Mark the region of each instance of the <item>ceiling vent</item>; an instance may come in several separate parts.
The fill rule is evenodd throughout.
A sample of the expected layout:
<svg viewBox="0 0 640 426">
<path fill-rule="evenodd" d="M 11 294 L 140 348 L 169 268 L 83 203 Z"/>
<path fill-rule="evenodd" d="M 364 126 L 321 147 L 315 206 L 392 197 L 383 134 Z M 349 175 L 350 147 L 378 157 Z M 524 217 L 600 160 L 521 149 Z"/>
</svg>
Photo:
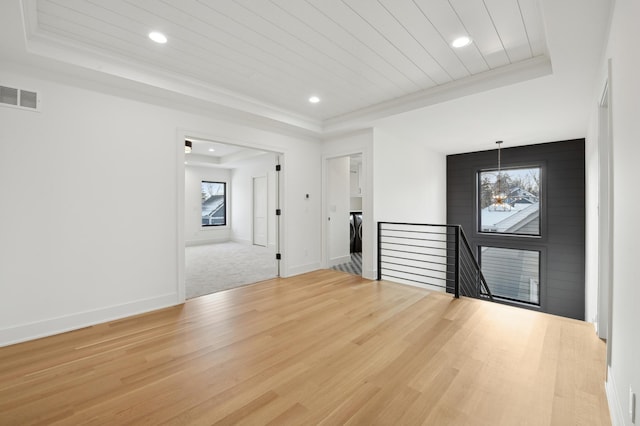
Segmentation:
<svg viewBox="0 0 640 426">
<path fill-rule="evenodd" d="M 39 111 L 40 107 L 40 98 L 38 92 L 4 86 L 0 85 L 0 105 L 35 111 Z"/>
</svg>

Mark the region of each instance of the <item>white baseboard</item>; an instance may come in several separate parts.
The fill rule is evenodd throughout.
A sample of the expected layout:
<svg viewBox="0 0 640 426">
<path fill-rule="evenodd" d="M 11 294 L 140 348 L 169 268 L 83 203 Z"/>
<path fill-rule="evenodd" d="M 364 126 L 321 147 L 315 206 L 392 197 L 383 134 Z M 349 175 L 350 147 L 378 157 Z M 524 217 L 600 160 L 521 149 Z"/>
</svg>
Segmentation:
<svg viewBox="0 0 640 426">
<path fill-rule="evenodd" d="M 173 306 L 178 304 L 178 296 L 176 292 L 163 295 L 99 309 L 72 314 L 0 329 L 0 347 L 6 346 L 70 331 L 155 310 Z"/>
<path fill-rule="evenodd" d="M 240 244 L 249 245 L 254 245 L 253 241 L 252 240 L 233 238 L 232 237 L 230 241 L 232 241 Z M 276 247 L 275 243 L 270 243 L 266 246 L 258 245 L 261 247 L 265 247 L 270 249 L 275 250 Z"/>
<path fill-rule="evenodd" d="M 185 246 L 189 247 L 193 246 L 204 245 L 220 243 L 227 242 L 231 240 L 228 238 L 210 238 L 212 239 L 196 240 L 190 240 L 185 242 Z"/>
<path fill-rule="evenodd" d="M 612 373 L 611 367 L 608 367 L 607 376 L 607 380 L 605 383 L 605 389 L 611 418 L 611 422 L 612 426 L 625 426 L 626 424 L 624 412 L 622 408 L 621 402 L 618 396 L 615 384 L 614 377 Z"/>
<path fill-rule="evenodd" d="M 231 238 L 231 241 L 242 244 L 248 245 L 252 245 L 253 243 L 251 240 L 235 238 Z"/>
<path fill-rule="evenodd" d="M 368 279 L 373 280 L 377 280 L 377 271 L 375 270 L 363 270 L 362 277 Z"/>
<path fill-rule="evenodd" d="M 307 264 L 300 265 L 287 268 L 287 270 L 282 272 L 281 275 L 283 277 L 290 277 L 301 274 L 317 270 L 321 268 L 320 262 L 315 262 Z"/>
<path fill-rule="evenodd" d="M 343 256 L 340 256 L 335 258 L 329 259 L 328 264 L 329 268 L 330 267 L 350 262 L 351 260 L 351 255 L 347 255 Z"/>
</svg>

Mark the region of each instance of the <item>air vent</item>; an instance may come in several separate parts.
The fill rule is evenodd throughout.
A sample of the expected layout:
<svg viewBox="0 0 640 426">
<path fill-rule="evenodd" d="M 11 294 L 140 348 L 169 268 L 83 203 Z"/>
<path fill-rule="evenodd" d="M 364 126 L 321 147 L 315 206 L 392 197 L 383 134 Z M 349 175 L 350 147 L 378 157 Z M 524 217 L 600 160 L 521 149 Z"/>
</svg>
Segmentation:
<svg viewBox="0 0 640 426">
<path fill-rule="evenodd" d="M 37 92 L 4 86 L 0 86 L 0 105 L 35 111 L 39 111 L 40 103 L 40 98 Z"/>
</svg>

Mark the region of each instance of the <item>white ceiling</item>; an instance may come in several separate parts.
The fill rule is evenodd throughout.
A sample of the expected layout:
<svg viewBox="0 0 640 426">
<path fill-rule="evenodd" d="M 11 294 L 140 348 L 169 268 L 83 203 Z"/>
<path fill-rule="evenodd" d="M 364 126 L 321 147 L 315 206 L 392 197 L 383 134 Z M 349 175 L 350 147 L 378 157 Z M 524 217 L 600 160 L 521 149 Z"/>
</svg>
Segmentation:
<svg viewBox="0 0 640 426">
<path fill-rule="evenodd" d="M 92 50 L 158 68 L 274 106 L 324 120 L 430 88 L 543 55 L 546 51 L 544 33 L 537 0 L 232 0 L 216 1 L 194 0 L 167 1 L 159 0 L 113 0 L 105 1 L 57 0 L 36 0 L 34 12 L 38 35 L 81 44 Z M 153 44 L 146 35 L 152 30 L 162 31 L 170 39 L 166 45 Z M 462 35 L 470 35 L 475 42 L 463 48 L 453 49 L 450 42 Z M 313 93 L 323 100 L 318 105 L 310 105 L 307 100 Z"/>
<path fill-rule="evenodd" d="M 421 135 L 434 148 L 444 135 L 453 140 L 474 138 L 480 145 L 507 119 L 515 126 L 521 126 L 518 143 L 535 142 L 584 129 L 602 45 L 611 0 L 140 0 L 5 0 L 0 5 L 0 50 L 22 50 L 29 61 L 39 58 L 53 68 L 62 64 L 87 72 L 88 79 L 102 74 L 121 82 L 123 87 L 134 85 L 168 99 L 169 92 L 198 106 L 205 103 L 321 137 L 371 126 L 411 136 Z M 164 31 L 170 42 L 158 46 L 146 37 L 151 30 Z M 467 33 L 474 42 L 460 50 L 450 47 L 451 40 Z M 467 111 L 463 125 L 451 119 L 457 108 Z M 312 93 L 323 99 L 316 105 L 306 101 Z M 502 109 L 498 107 L 514 99 L 514 93 L 524 97 Z M 534 126 L 526 117 L 542 120 Z M 558 113 L 565 116 L 564 123 L 558 121 Z M 541 126 L 549 131 L 535 133 Z M 23 23 L 17 26 L 12 16 Z"/>
<path fill-rule="evenodd" d="M 268 152 L 235 145 L 228 144 L 207 140 L 188 137 L 186 139 L 192 142 L 192 151 L 189 153 L 185 153 L 185 164 L 193 166 L 202 166 L 224 168 L 235 168 L 245 160 L 262 155 Z"/>
<path fill-rule="evenodd" d="M 219 158 L 226 157 L 246 151 L 250 149 L 239 146 L 221 143 L 207 140 L 189 137 L 186 139 L 192 141 L 192 154 L 197 155 L 204 155 Z"/>
<path fill-rule="evenodd" d="M 494 149 L 496 140 L 504 140 L 503 148 L 515 146 L 582 138 L 586 137 L 589 116 L 597 110 L 597 102 L 605 84 L 605 61 L 603 56 L 611 4 L 609 0 L 543 0 L 546 33 L 553 67 L 553 74 L 459 97 L 404 113 L 382 118 L 375 122 L 376 128 L 400 139 L 412 140 L 437 151 L 448 154 Z"/>
</svg>

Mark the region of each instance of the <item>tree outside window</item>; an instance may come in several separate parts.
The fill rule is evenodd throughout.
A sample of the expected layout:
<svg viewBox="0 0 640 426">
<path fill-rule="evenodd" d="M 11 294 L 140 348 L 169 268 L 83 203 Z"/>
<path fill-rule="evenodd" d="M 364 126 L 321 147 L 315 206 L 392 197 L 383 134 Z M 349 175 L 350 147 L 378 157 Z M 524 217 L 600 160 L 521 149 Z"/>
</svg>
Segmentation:
<svg viewBox="0 0 640 426">
<path fill-rule="evenodd" d="M 201 185 L 202 205 L 202 226 L 222 226 L 226 225 L 226 183 L 222 182 L 218 182 L 202 181 Z"/>
<path fill-rule="evenodd" d="M 479 171 L 478 183 L 480 232 L 516 234 L 521 235 L 540 235 L 540 167 L 531 167 L 500 170 Z"/>
</svg>

